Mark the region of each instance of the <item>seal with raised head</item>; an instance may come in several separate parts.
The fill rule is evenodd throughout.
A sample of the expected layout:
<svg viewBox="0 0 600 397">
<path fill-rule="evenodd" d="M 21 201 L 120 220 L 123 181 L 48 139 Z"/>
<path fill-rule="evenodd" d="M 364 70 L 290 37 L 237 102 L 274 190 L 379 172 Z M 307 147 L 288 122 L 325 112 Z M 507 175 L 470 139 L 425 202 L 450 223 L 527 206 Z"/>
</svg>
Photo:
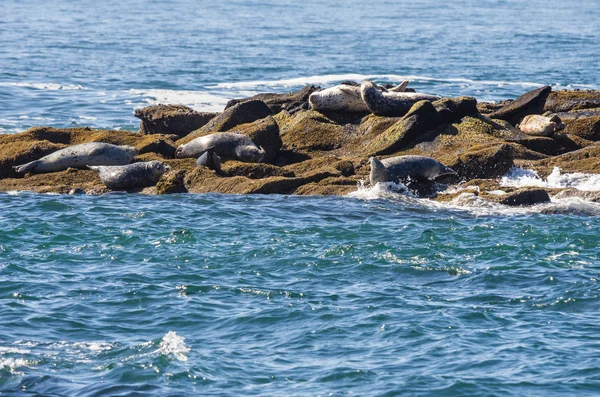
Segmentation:
<svg viewBox="0 0 600 397">
<path fill-rule="evenodd" d="M 442 175 L 453 174 L 457 173 L 453 170 L 430 157 L 413 155 L 405 155 L 378 160 L 374 156 L 369 159 L 371 171 L 370 172 L 370 182 L 372 186 L 379 182 L 395 182 L 411 180 L 430 180 Z"/>
<path fill-rule="evenodd" d="M 565 128 L 565 126 L 562 122 L 559 116 L 555 115 L 548 117 L 545 116 L 532 114 L 524 117 L 520 124 L 516 126 L 520 131 L 528 135 L 535 136 L 540 136 L 551 137 L 556 132 Z"/>
<path fill-rule="evenodd" d="M 22 173 L 31 172 L 40 173 L 59 172 L 71 167 L 74 168 L 84 168 L 90 165 L 122 165 L 129 164 L 139 152 L 137 148 L 129 146 L 121 146 L 99 142 L 92 142 L 71 146 L 54 152 L 37 160 L 21 165 L 13 167 L 17 173 Z"/>
<path fill-rule="evenodd" d="M 141 188 L 155 185 L 165 172 L 169 171 L 170 167 L 159 161 L 154 160 L 147 162 L 140 162 L 126 165 L 116 166 L 88 166 L 88 168 L 96 172 L 104 184 L 109 188 L 113 190 L 129 190 L 137 188 Z"/>
<path fill-rule="evenodd" d="M 245 162 L 250 162 L 259 163 L 263 161 L 265 153 L 264 149 L 256 145 L 247 135 L 226 132 L 224 133 L 216 133 L 196 138 L 184 145 L 180 145 L 176 151 L 176 157 L 180 158 L 189 157 L 199 157 L 211 148 L 220 158 L 233 159 Z"/>
<path fill-rule="evenodd" d="M 379 116 L 398 117 L 404 116 L 416 102 L 423 100 L 434 101 L 440 99 L 440 97 L 421 93 L 403 92 L 381 92 L 376 85 L 369 81 L 364 81 L 360 88 L 361 97 L 368 109 L 374 114 Z"/>
</svg>

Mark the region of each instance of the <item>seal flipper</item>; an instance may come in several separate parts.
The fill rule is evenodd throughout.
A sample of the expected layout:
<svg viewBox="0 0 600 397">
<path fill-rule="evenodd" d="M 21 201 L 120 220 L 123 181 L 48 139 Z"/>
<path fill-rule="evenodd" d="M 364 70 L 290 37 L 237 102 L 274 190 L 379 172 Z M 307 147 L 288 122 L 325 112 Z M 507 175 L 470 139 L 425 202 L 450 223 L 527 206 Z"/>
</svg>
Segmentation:
<svg viewBox="0 0 600 397">
<path fill-rule="evenodd" d="M 388 91 L 393 92 L 405 92 L 408 85 L 410 81 L 406 80 L 404 81 L 403 81 L 397 86 L 389 89 Z"/>
<path fill-rule="evenodd" d="M 34 171 L 40 161 L 36 160 L 22 165 L 17 166 L 13 166 L 13 169 L 18 173 L 25 173 Z"/>
<path fill-rule="evenodd" d="M 91 157 L 92 156 L 97 156 L 101 154 L 105 151 L 105 148 L 103 147 L 98 148 L 97 146 L 89 151 L 87 155 Z"/>
<path fill-rule="evenodd" d="M 214 152 L 215 146 L 210 146 L 205 152 L 200 155 L 196 161 L 197 166 L 205 166 L 209 168 L 218 172 L 221 172 L 221 168 L 222 162 L 221 158 Z"/>
<path fill-rule="evenodd" d="M 357 98 L 360 98 L 360 91 L 358 91 L 354 89 L 347 88 L 340 86 L 338 86 L 338 89 L 346 94 L 353 96 Z"/>
</svg>

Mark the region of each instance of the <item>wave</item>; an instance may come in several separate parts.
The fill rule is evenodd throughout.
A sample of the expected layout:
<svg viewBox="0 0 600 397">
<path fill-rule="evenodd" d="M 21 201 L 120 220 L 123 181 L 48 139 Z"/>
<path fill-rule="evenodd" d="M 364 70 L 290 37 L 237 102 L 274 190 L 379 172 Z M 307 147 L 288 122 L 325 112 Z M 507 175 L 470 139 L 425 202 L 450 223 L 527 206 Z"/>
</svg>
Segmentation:
<svg viewBox="0 0 600 397">
<path fill-rule="evenodd" d="M 408 80 L 414 83 L 431 83 L 464 84 L 476 86 L 493 86 L 497 87 L 510 86 L 530 87 L 533 88 L 542 86 L 547 84 L 540 82 L 519 82 L 495 80 L 477 80 L 462 78 L 438 78 L 425 76 L 411 75 L 385 74 L 364 74 L 351 73 L 347 74 L 336 74 L 320 75 L 287 79 L 271 80 L 262 80 L 242 82 L 220 83 L 206 88 L 237 89 L 235 88 L 256 89 L 262 87 L 269 87 L 273 88 L 282 87 L 294 87 L 306 85 L 324 85 L 335 84 L 347 80 L 361 81 L 366 80 L 397 82 Z M 580 84 L 563 86 L 556 83 L 553 87 L 560 88 L 596 88 L 595 85 Z"/>
<path fill-rule="evenodd" d="M 20 82 L 0 82 L 0 87 L 17 87 L 32 88 L 40 90 L 51 90 L 49 91 L 66 90 L 68 91 L 73 90 L 86 90 L 87 88 L 81 85 L 75 84 L 70 84 L 46 83 Z"/>
<path fill-rule="evenodd" d="M 145 103 L 138 103 L 133 107 L 138 108 L 149 105 L 166 104 L 178 104 L 185 105 L 197 110 L 212 112 L 218 112 L 222 111 L 228 101 L 234 97 L 241 97 L 254 95 L 254 92 L 247 95 L 241 92 L 237 92 L 233 95 L 229 93 L 203 91 L 181 90 L 176 90 L 156 89 L 144 90 L 132 89 L 127 92 L 134 95 L 140 96 Z"/>
<path fill-rule="evenodd" d="M 600 191 L 600 174 L 570 173 L 561 173 L 559 167 L 554 167 L 552 172 L 545 180 L 539 176 L 537 172 L 514 167 L 510 170 L 508 174 L 501 178 L 500 185 L 510 187 L 533 187 L 556 188 L 574 188 L 583 191 Z"/>
</svg>

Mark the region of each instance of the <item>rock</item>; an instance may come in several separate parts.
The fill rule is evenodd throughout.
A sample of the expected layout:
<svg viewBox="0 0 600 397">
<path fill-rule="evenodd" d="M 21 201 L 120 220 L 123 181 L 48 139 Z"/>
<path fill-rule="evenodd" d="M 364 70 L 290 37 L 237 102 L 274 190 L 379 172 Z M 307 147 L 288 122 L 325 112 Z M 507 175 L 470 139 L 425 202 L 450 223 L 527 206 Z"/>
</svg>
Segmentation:
<svg viewBox="0 0 600 397">
<path fill-rule="evenodd" d="M 283 168 L 263 163 L 248 163 L 237 161 L 229 161 L 224 164 L 222 170 L 223 174 L 230 177 L 235 176 L 244 176 L 251 179 L 261 179 L 274 176 L 295 177 L 294 172 L 287 170 Z"/>
<path fill-rule="evenodd" d="M 600 141 L 600 113 L 599 115 L 586 117 L 585 116 L 581 116 L 570 118 L 565 118 L 564 122 L 565 126 L 564 133 L 576 136 L 593 141 Z"/>
<path fill-rule="evenodd" d="M 140 154 L 149 153 L 157 153 L 162 155 L 167 158 L 171 158 L 175 157 L 176 147 L 175 143 L 171 139 L 165 138 L 159 136 L 152 140 L 148 140 L 142 144 L 138 146 Z"/>
<path fill-rule="evenodd" d="M 475 115 L 479 113 L 477 106 L 477 101 L 475 98 L 462 96 L 463 97 L 449 98 L 444 98 L 437 100 L 432 103 L 438 114 L 438 122 L 441 124 L 452 123 L 468 115 Z"/>
<path fill-rule="evenodd" d="M 304 86 L 301 91 L 286 93 L 266 93 L 258 94 L 249 98 L 229 100 L 225 108 L 225 110 L 237 104 L 253 100 L 259 100 L 264 102 L 271 110 L 275 115 L 283 110 L 287 110 L 291 113 L 301 109 L 308 109 L 308 98 L 312 92 L 320 90 L 320 87 L 314 86 Z"/>
<path fill-rule="evenodd" d="M 586 201 L 596 202 L 596 203 L 600 202 L 600 191 L 584 191 L 576 189 L 564 189 L 553 196 L 557 199 L 574 198 L 580 198 Z"/>
<path fill-rule="evenodd" d="M 486 195 L 480 194 L 480 197 L 506 205 L 511 206 L 528 206 L 550 202 L 551 200 L 547 191 L 539 188 L 523 188 L 525 189 L 520 189 L 513 192 L 502 195 L 484 194 Z"/>
<path fill-rule="evenodd" d="M 187 190 L 184 183 L 185 174 L 185 170 L 174 170 L 168 172 L 160 179 L 156 185 L 156 193 L 160 194 L 185 193 Z"/>
<path fill-rule="evenodd" d="M 521 166 L 530 169 L 536 170 L 542 176 L 546 176 L 550 174 L 554 167 L 559 167 L 562 172 L 578 172 L 595 174 L 600 172 L 600 146 L 590 146 L 585 148 L 557 156 L 535 161 L 524 162 Z"/>
<path fill-rule="evenodd" d="M 330 151 L 342 147 L 351 138 L 357 126 L 350 125 L 342 126 L 329 119 L 322 114 L 314 110 L 310 110 L 305 112 L 300 112 L 293 115 L 285 114 L 281 111 L 275 118 L 280 128 L 280 133 L 284 150 L 292 150 L 297 152 L 318 151 Z"/>
<path fill-rule="evenodd" d="M 421 101 L 413 105 L 409 112 L 397 122 L 376 137 L 364 148 L 364 155 L 367 157 L 376 155 L 389 154 L 396 152 L 415 140 L 418 136 L 435 127 L 437 120 L 437 113 L 431 102 L 427 101 Z"/>
<path fill-rule="evenodd" d="M 514 156 L 512 148 L 508 145 L 504 144 L 502 145 L 479 149 L 476 147 L 459 156 L 454 162 L 444 163 L 457 172 L 458 176 L 463 179 L 488 178 L 496 178 L 505 175 L 514 165 Z"/>
<path fill-rule="evenodd" d="M 140 134 L 175 134 L 180 138 L 205 125 L 219 113 L 197 112 L 187 106 L 179 105 L 165 105 L 162 104 L 139 109 L 135 111 L 135 117 L 140 118 Z"/>
<path fill-rule="evenodd" d="M 249 136 L 255 144 L 263 148 L 265 152 L 264 162 L 270 163 L 275 160 L 283 144 L 281 139 L 279 126 L 272 116 L 268 116 L 265 118 L 248 124 L 244 124 L 236 127 L 231 131 Z"/>
<path fill-rule="evenodd" d="M 201 136 L 207 133 L 220 132 L 226 132 L 240 125 L 254 122 L 254 121 L 262 119 L 273 114 L 270 108 L 263 102 L 259 100 L 247 100 L 249 101 L 242 102 L 228 108 L 205 125 L 199 129 L 193 132 L 197 136 Z"/>
<path fill-rule="evenodd" d="M 600 91 L 596 90 L 563 90 L 561 91 L 555 91 L 550 94 L 546 100 L 544 108 L 544 111 L 548 111 L 553 113 L 562 112 L 567 112 L 575 110 L 595 108 L 600 108 Z"/>
<path fill-rule="evenodd" d="M 504 101 L 492 102 L 478 102 L 477 104 L 477 108 L 480 113 L 488 116 L 492 113 L 504 107 L 513 102 L 515 101 L 513 100 L 502 100 Z"/>
<path fill-rule="evenodd" d="M 543 113 L 546 100 L 552 90 L 550 86 L 544 86 L 526 93 L 517 98 L 516 100 L 489 115 L 489 118 L 505 120 L 509 122 L 513 125 L 519 124 L 525 116 L 531 114 L 539 114 Z"/>
<path fill-rule="evenodd" d="M 552 156 L 562 154 L 570 150 L 554 139 L 549 137 L 537 136 L 527 136 L 527 137 L 510 140 L 524 146 L 527 148 L 536 152 Z"/>
</svg>

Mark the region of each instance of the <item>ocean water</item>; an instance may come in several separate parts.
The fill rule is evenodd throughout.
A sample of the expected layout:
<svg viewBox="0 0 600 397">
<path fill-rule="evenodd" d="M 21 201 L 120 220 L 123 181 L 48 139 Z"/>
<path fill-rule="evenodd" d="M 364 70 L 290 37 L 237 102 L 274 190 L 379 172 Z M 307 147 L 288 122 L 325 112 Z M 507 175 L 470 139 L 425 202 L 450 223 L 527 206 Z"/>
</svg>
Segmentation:
<svg viewBox="0 0 600 397">
<path fill-rule="evenodd" d="M 517 209 L 482 202 L 467 192 L 449 204 L 433 203 L 394 193 L 384 186 L 358 188 L 347 197 L 180 195 L 153 197 L 131 194 L 92 196 L 41 195 L 24 192 L 0 193 L 0 395 L 79 396 L 281 395 L 288 396 L 417 396 L 600 395 L 600 271 L 600 205 L 579 199 L 554 199 L 552 203 Z M 266 91 L 285 92 L 310 84 L 329 86 L 346 79 L 397 82 L 407 79 L 420 91 L 449 96 L 470 95 L 488 101 L 512 98 L 546 83 L 556 88 L 600 88 L 598 1 L 458 1 L 443 4 L 430 0 L 406 2 L 314 1 L 290 4 L 273 1 L 58 1 L 4 0 L 0 17 L 0 133 L 14 133 L 36 125 L 73 126 L 137 130 L 133 110 L 154 103 L 182 103 L 199 110 L 221 110 L 228 100 Z M 513 170 L 501 181 L 506 186 L 534 185 L 600 191 L 600 180 L 596 175 L 566 174 L 557 169 L 544 180 L 528 170 Z"/>
</svg>

